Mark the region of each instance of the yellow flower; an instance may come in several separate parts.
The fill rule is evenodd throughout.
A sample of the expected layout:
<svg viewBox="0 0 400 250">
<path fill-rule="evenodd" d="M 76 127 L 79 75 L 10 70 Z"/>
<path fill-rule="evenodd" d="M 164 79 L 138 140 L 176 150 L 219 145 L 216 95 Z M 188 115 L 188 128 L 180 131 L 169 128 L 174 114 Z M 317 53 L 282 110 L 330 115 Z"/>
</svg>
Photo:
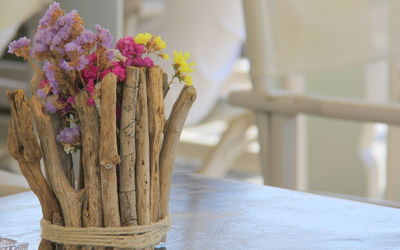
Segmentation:
<svg viewBox="0 0 400 250">
<path fill-rule="evenodd" d="M 181 64 L 187 61 L 190 57 L 190 53 L 186 52 L 184 53 L 180 51 L 175 51 L 173 52 L 174 64 L 182 65 Z"/>
<path fill-rule="evenodd" d="M 168 54 L 160 53 L 159 55 L 162 59 L 167 60 L 169 60 L 170 59 Z"/>
<path fill-rule="evenodd" d="M 192 86 L 193 84 L 193 80 L 191 75 L 184 75 L 181 77 L 184 83 L 188 86 Z"/>
<path fill-rule="evenodd" d="M 192 76 L 187 74 L 193 72 L 193 68 L 192 67 L 194 64 L 194 62 L 188 62 L 189 58 L 190 58 L 190 54 L 186 52 L 185 53 L 178 51 L 174 51 L 173 54 L 173 66 L 175 70 L 175 73 L 174 77 L 176 77 L 182 82 L 189 86 L 193 85 L 193 81 Z"/>
<path fill-rule="evenodd" d="M 150 40 L 152 37 L 153 36 L 149 33 L 140 33 L 135 36 L 134 41 L 138 44 L 146 45 Z"/>
<path fill-rule="evenodd" d="M 158 50 L 162 50 L 166 48 L 166 42 L 163 40 L 162 40 L 160 36 L 158 36 L 154 38 L 153 41 L 155 45 L 155 49 Z"/>
<path fill-rule="evenodd" d="M 194 65 L 193 61 L 192 63 L 185 62 L 181 64 L 179 70 L 182 73 L 189 73 L 193 72 L 193 68 L 190 67 Z"/>
<path fill-rule="evenodd" d="M 181 52 L 174 51 L 173 54 L 173 60 L 175 65 L 177 65 L 177 67 L 176 67 L 179 73 L 189 73 L 193 72 L 193 69 L 191 68 L 194 64 L 193 62 L 189 63 L 187 61 L 190 57 L 190 53 L 186 52 L 185 53 Z"/>
</svg>

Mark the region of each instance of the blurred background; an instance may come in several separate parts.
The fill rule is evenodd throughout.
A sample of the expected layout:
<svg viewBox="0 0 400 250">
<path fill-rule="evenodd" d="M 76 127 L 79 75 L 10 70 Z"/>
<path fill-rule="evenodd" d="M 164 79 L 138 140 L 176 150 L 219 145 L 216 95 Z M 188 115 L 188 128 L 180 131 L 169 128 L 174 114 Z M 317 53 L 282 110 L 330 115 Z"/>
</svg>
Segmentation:
<svg viewBox="0 0 400 250">
<path fill-rule="evenodd" d="M 228 97 L 232 91 L 251 90 L 254 76 L 250 76 L 252 63 L 248 58 L 249 44 L 246 39 L 249 29 L 260 30 L 265 42 L 250 48 L 254 51 L 260 49 L 260 58 L 264 63 L 269 88 L 282 89 L 298 93 L 360 99 L 373 103 L 387 103 L 399 101 L 397 82 L 399 69 L 397 61 L 400 25 L 395 14 L 400 7 L 396 0 L 265 0 L 260 3 L 265 9 L 257 22 L 249 22 L 249 9 L 246 17 L 243 10 L 245 6 L 241 0 L 83 0 L 60 0 L 62 8 L 68 11 L 76 8 L 83 18 L 87 28 L 93 29 L 97 23 L 110 29 L 116 39 L 144 31 L 157 34 L 167 41 L 167 53 L 177 50 L 190 51 L 195 62 L 194 83 L 198 89 L 199 97 L 191 112 L 182 135 L 177 160 L 177 168 L 212 176 L 228 178 L 260 184 L 264 184 L 259 152 L 258 132 L 253 113 L 244 108 L 229 104 Z M 303 167 L 306 183 L 300 189 L 319 193 L 366 197 L 377 200 L 400 200 L 400 196 L 386 194 L 387 170 L 389 166 L 400 175 L 400 154 L 387 149 L 399 149 L 400 140 L 398 128 L 380 124 L 364 123 L 311 116 L 298 117 L 297 131 L 302 143 L 299 149 Z M 0 48 L 2 52 L 0 63 L 0 196 L 27 190 L 27 185 L 20 174 L 16 163 L 7 152 L 7 126 L 9 110 L 5 94 L 6 89 L 27 89 L 32 72 L 28 64 L 6 53 L 8 43 L 16 38 L 24 35 L 32 37 L 39 19 L 51 1 L 47 0 L 2 0 L 0 20 Z M 169 106 L 181 87 L 176 84 L 166 100 Z M 286 174 L 296 175 L 295 171 Z"/>
</svg>

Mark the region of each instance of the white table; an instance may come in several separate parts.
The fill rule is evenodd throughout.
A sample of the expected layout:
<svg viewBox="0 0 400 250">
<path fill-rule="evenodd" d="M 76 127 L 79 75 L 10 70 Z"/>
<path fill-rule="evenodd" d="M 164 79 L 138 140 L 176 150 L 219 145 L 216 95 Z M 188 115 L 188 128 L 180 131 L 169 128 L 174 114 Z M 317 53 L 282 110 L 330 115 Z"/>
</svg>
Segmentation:
<svg viewBox="0 0 400 250">
<path fill-rule="evenodd" d="M 373 250 L 390 249 L 400 249 L 400 210 L 393 208 L 385 207 L 275 188 L 248 184 L 239 182 L 208 178 L 183 172 L 175 173 L 171 203 L 173 226 L 168 236 L 168 240 L 165 245 L 168 250 L 180 249 L 273 249 L 320 250 L 318 249 L 345 250 L 369 249 Z M 37 249 L 37 245 L 40 239 L 39 220 L 41 216 L 38 202 L 32 193 L 24 193 L 16 195 L 0 198 L 0 235 L 28 241 L 33 249 Z"/>
</svg>

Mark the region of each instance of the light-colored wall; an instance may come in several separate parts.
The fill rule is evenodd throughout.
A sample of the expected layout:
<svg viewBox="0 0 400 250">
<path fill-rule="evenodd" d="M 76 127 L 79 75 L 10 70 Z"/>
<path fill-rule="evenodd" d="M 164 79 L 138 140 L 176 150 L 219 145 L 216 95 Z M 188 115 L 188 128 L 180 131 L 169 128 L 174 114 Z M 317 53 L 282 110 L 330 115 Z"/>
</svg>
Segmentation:
<svg viewBox="0 0 400 250">
<path fill-rule="evenodd" d="M 365 170 L 359 156 L 358 148 L 362 123 L 339 120 L 308 116 L 308 146 L 309 186 L 311 190 L 341 193 L 356 195 L 366 195 Z M 307 93 L 321 94 L 329 96 L 335 96 L 363 98 L 364 88 L 364 82 L 363 71 L 361 67 L 352 67 L 344 69 L 339 69 L 328 72 L 309 73 L 307 77 Z"/>
<path fill-rule="evenodd" d="M 85 27 L 94 30 L 95 28 L 95 24 L 100 24 L 105 28 L 110 29 L 112 35 L 116 38 L 122 37 L 123 33 L 123 0 L 59 0 L 62 8 L 68 11 L 76 9 L 85 21 Z"/>
</svg>

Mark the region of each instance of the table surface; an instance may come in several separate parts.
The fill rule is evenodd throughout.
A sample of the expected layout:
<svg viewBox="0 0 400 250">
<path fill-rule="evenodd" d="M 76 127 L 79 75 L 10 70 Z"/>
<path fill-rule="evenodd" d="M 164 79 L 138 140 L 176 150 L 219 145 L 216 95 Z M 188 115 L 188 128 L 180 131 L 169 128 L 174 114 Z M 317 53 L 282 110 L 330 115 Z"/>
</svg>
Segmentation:
<svg viewBox="0 0 400 250">
<path fill-rule="evenodd" d="M 165 248 L 170 249 L 280 249 L 312 250 L 325 249 L 339 250 L 374 249 L 400 249 L 400 210 L 392 208 L 368 204 L 265 186 L 261 186 L 226 180 L 209 178 L 181 171 L 175 173 L 171 199 L 172 225 Z M 38 202 L 32 193 L 24 193 L 0 198 L 0 235 L 15 239 L 28 241 L 33 249 L 37 249 L 40 234 L 39 223 L 41 214 Z"/>
</svg>

